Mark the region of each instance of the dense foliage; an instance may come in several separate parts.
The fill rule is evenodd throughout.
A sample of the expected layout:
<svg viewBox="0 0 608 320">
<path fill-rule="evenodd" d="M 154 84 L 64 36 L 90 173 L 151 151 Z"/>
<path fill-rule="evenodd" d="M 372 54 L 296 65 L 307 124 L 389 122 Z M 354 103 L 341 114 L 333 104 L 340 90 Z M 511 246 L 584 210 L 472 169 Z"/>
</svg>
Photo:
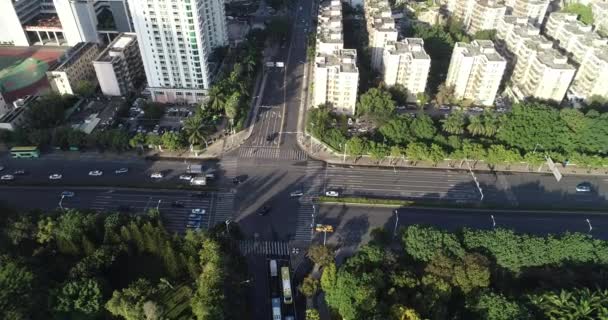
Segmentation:
<svg viewBox="0 0 608 320">
<path fill-rule="evenodd" d="M 570 3 L 560 11 L 564 12 L 573 13 L 578 15 L 578 19 L 585 24 L 589 25 L 593 25 L 594 20 L 593 17 L 592 9 L 590 5 L 585 5 L 581 3 Z"/>
<path fill-rule="evenodd" d="M 500 229 L 490 231 L 468 230 L 452 233 L 428 227 L 414 225 L 403 230 L 400 246 L 389 245 L 382 231 L 373 233 L 374 239 L 338 267 L 333 262 L 324 268 L 320 283 L 328 306 L 343 319 L 480 319 L 486 320 L 541 319 L 605 319 L 608 315 L 608 279 L 605 274 L 608 257 L 608 242 L 594 239 L 587 235 L 576 234 L 542 237 L 520 234 Z"/>
<path fill-rule="evenodd" d="M 68 210 L 64 212 L 14 214 L 0 219 L 0 318 L 9 320 L 26 319 L 125 319 L 130 320 L 151 319 L 238 319 L 247 312 L 242 298 L 244 287 L 238 285 L 246 275 L 244 263 L 221 232 L 201 233 L 189 232 L 183 237 L 167 233 L 155 212 L 148 215 L 135 217 L 118 214 L 100 214 L 83 211 Z"/>
<path fill-rule="evenodd" d="M 500 114 L 487 110 L 479 115 L 470 115 L 457 111 L 440 120 L 434 120 L 422 111 L 415 115 L 395 113 L 395 105 L 388 92 L 375 87 L 359 97 L 358 108 L 359 121 L 370 120 L 374 127 L 363 133 L 351 131 L 345 117 L 332 114 L 329 107 L 324 106 L 311 110 L 308 117 L 308 131 L 334 149 L 348 154 L 356 159 L 362 155 L 368 155 L 378 162 L 388 158 L 393 160 L 405 157 L 413 162 L 422 161 L 437 163 L 449 158 L 455 163 L 467 159 L 476 161 L 483 160 L 491 166 L 500 164 L 507 165 L 525 162 L 533 166 L 543 163 L 545 154 L 549 155 L 557 162 L 568 162 L 584 168 L 600 167 L 607 164 L 608 142 L 608 113 L 600 113 L 594 110 L 584 113 L 578 110 L 567 108 L 559 110 L 537 102 L 530 102 L 514 105 L 510 113 Z"/>
</svg>

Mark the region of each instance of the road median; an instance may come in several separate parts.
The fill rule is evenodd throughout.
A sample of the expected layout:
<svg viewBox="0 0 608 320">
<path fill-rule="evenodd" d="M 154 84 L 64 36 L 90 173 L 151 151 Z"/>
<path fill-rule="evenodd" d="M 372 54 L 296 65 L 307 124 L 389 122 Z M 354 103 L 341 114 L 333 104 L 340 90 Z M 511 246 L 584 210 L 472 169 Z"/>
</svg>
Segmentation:
<svg viewBox="0 0 608 320">
<path fill-rule="evenodd" d="M 361 197 L 335 197 L 321 196 L 317 198 L 317 201 L 321 203 L 334 204 L 364 205 L 374 206 L 397 207 L 406 207 L 415 204 L 415 201 L 396 199 L 377 198 Z"/>
</svg>

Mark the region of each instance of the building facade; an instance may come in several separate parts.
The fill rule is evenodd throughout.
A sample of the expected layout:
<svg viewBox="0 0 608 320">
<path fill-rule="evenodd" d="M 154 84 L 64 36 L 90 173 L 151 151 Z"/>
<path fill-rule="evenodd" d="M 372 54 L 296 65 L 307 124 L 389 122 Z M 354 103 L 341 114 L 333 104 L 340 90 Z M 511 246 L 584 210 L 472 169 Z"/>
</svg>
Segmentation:
<svg viewBox="0 0 608 320">
<path fill-rule="evenodd" d="M 319 8 L 317 33 L 316 38 L 316 46 L 315 48 L 316 52 L 330 54 L 336 51 L 343 49 L 343 45 L 342 14 L 342 5 L 340 1 L 331 1 L 322 3 Z"/>
<path fill-rule="evenodd" d="M 228 39 L 223 0 L 129 0 L 129 6 L 134 24 L 149 89 L 152 99 L 159 102 L 198 103 L 202 101 L 211 84 L 211 67 L 208 58 L 213 49 L 228 44 Z"/>
<path fill-rule="evenodd" d="M 597 31 L 601 32 L 604 34 L 608 34 L 608 2 L 595 1 L 591 5 L 594 22 Z"/>
<path fill-rule="evenodd" d="M 525 40 L 520 44 L 515 53 L 517 59 L 511 80 L 511 86 L 508 92 L 514 100 L 521 101 L 530 97 L 558 102 L 562 101 L 573 79 L 576 69 L 575 67 L 568 63 L 567 57 L 561 54 L 556 50 L 552 48 L 552 42 L 541 36 L 537 36 Z"/>
<path fill-rule="evenodd" d="M 390 6 L 387 0 L 365 0 L 364 5 L 364 10 L 368 35 L 368 43 L 371 53 L 371 68 L 377 71 L 382 71 L 382 61 L 385 44 L 390 41 L 397 41 L 398 35 Z"/>
<path fill-rule="evenodd" d="M 457 99 L 470 100 L 474 105 L 492 106 L 506 67 L 506 61 L 496 50 L 492 41 L 486 40 L 476 40 L 469 44 L 465 43 L 456 43 L 451 58 L 446 81 L 446 85 L 454 88 L 454 94 Z"/>
<path fill-rule="evenodd" d="M 314 103 L 317 106 L 327 103 L 331 104 L 334 112 L 351 116 L 355 114 L 359 75 L 358 69 L 356 65 L 356 49 L 344 49 L 338 51 L 333 54 L 318 54 L 315 58 L 314 89 Z"/>
<path fill-rule="evenodd" d="M 123 33 L 118 36 L 107 48 L 103 50 L 93 62 L 93 64 L 100 87 L 103 94 L 109 96 L 126 96 L 132 93 L 136 93 L 139 88 L 145 80 L 145 75 L 137 41 L 137 37 L 135 33 Z"/>
<path fill-rule="evenodd" d="M 577 15 L 567 13 L 555 12 L 550 14 L 545 27 L 545 34 L 554 41 L 557 46 L 565 51 L 575 63 L 580 64 L 584 58 L 588 53 L 593 51 L 592 49 L 608 46 L 608 39 L 600 37 L 597 33 L 592 31 L 592 26 L 584 24 L 577 20 Z"/>
<path fill-rule="evenodd" d="M 60 59 L 60 63 L 52 70 L 47 71 L 47 78 L 52 90 L 57 93 L 62 95 L 67 94 L 75 94 L 75 89 L 81 81 L 87 81 L 94 85 L 98 84 L 92 62 L 99 55 L 99 48 L 97 43 L 80 43 L 75 46 L 66 52 L 66 54 Z"/>
<path fill-rule="evenodd" d="M 104 36 L 121 32 L 132 32 L 132 25 L 127 6 L 126 0 L 92 0 L 88 1 L 74 0 L 20 0 L 10 1 L 0 1 L 0 12 L 2 12 L 2 19 L 0 19 L 0 28 L 4 31 L 0 33 L 0 44 L 5 45 L 25 46 L 34 45 L 61 45 L 74 46 L 81 42 L 100 42 Z M 104 11 L 110 12 L 114 26 L 111 30 L 100 30 L 98 17 Z"/>
<path fill-rule="evenodd" d="M 389 86 L 400 85 L 408 91 L 408 101 L 416 101 L 416 95 L 425 91 L 432 58 L 424 51 L 424 43 L 422 39 L 418 38 L 407 38 L 403 40 L 395 42 L 388 42 L 384 49 L 383 66 L 383 79 L 385 84 Z"/>
<path fill-rule="evenodd" d="M 465 29 L 468 34 L 474 34 L 479 31 L 486 30 L 492 30 L 496 29 L 498 21 L 505 15 L 507 9 L 503 1 L 495 0 L 452 0 L 447 2 L 446 8 L 452 17 L 462 23 Z"/>
<path fill-rule="evenodd" d="M 510 2 L 512 6 L 511 13 L 512 15 L 520 17 L 527 17 L 531 23 L 537 26 L 541 25 L 547 12 L 551 0 L 511 0 Z"/>
</svg>

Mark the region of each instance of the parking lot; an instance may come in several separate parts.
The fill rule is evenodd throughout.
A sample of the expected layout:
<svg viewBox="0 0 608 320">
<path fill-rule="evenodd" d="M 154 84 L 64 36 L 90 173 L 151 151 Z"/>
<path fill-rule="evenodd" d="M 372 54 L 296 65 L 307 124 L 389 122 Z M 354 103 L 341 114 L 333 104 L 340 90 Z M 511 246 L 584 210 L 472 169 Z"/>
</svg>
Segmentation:
<svg viewBox="0 0 608 320">
<path fill-rule="evenodd" d="M 176 133 L 181 131 L 185 120 L 194 114 L 197 106 L 173 106 L 169 105 L 161 107 L 158 118 L 147 118 L 144 109 L 145 102 L 138 99 L 130 108 L 128 112 L 128 116 L 122 120 L 122 122 L 119 126 L 119 128 L 125 128 L 132 134 L 142 133 L 145 134 L 151 133 L 161 135 L 167 132 L 172 132 Z"/>
</svg>

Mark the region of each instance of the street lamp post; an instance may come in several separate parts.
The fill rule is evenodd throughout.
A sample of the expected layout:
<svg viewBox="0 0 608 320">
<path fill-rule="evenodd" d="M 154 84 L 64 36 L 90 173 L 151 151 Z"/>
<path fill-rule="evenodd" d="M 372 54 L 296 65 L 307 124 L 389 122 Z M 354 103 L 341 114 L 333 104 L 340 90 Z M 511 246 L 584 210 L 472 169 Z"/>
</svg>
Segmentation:
<svg viewBox="0 0 608 320">
<path fill-rule="evenodd" d="M 226 221 L 225 219 L 226 231 L 227 235 L 229 235 L 229 225 L 231 222 L 230 218 L 229 220 L 228 218 Z"/>
<path fill-rule="evenodd" d="M 64 209 L 62 205 L 62 201 L 64 200 L 65 196 L 66 195 L 61 195 L 61 198 L 58 204 L 61 210 L 64 211 Z"/>
<path fill-rule="evenodd" d="M 314 233 L 315 219 L 316 211 L 316 207 L 313 203 L 312 207 L 313 209 L 312 219 L 311 230 L 311 235 L 315 234 Z"/>
<path fill-rule="evenodd" d="M 472 177 L 475 183 L 477 188 L 480 193 L 480 202 L 483 201 L 484 196 L 482 188 L 481 188 L 478 180 L 477 179 L 477 178 L 472 170 L 472 169 L 468 160 L 469 159 L 465 159 L 465 161 L 467 164 L 467 166 Z"/>
<path fill-rule="evenodd" d="M 591 233 L 592 229 L 593 229 L 589 219 L 587 217 L 586 221 L 589 227 L 589 231 L 587 232 Z"/>
<path fill-rule="evenodd" d="M 159 211 L 159 207 L 162 201 L 162 199 L 159 199 L 156 207 L 156 210 Z"/>
<path fill-rule="evenodd" d="M 397 233 L 398 221 L 399 221 L 398 210 L 394 209 L 396 210 L 393 211 L 395 215 L 395 223 L 394 227 L 393 238 L 395 238 Z"/>
<path fill-rule="evenodd" d="M 492 227 L 495 228 L 496 224 L 495 219 L 493 215 L 490 215 L 492 222 Z"/>
<path fill-rule="evenodd" d="M 324 228 L 324 235 L 323 246 L 326 246 L 326 236 L 327 232 Z"/>
</svg>

